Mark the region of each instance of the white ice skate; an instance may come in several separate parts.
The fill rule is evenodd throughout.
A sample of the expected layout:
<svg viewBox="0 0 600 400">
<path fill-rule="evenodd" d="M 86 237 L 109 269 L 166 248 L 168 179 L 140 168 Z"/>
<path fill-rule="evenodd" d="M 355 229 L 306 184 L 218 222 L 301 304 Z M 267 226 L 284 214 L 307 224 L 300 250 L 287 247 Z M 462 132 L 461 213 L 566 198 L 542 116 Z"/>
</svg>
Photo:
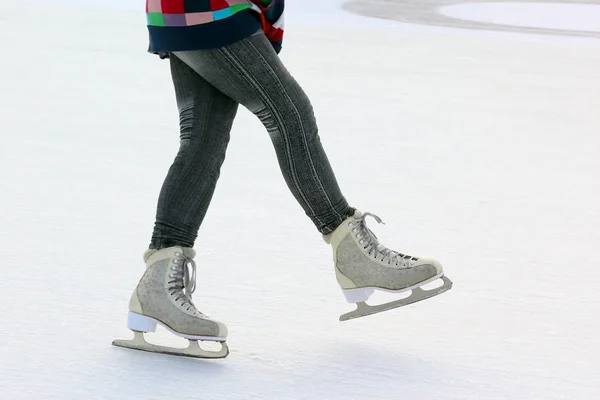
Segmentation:
<svg viewBox="0 0 600 400">
<path fill-rule="evenodd" d="M 229 352 L 226 342 L 227 328 L 223 323 L 211 319 L 197 310 L 190 298 L 195 289 L 196 269 L 194 261 L 195 251 L 190 248 L 172 247 L 159 250 L 148 250 L 144 255 L 147 269 L 133 293 L 130 300 L 128 319 L 128 328 L 134 332 L 134 338 L 130 340 L 115 340 L 112 344 L 116 346 L 159 353 L 199 358 L 225 358 Z M 159 324 L 175 335 L 189 340 L 189 347 L 182 349 L 151 344 L 145 340 L 144 333 L 153 332 Z M 221 342 L 221 351 L 211 351 L 200 348 L 198 341 Z"/>
<path fill-rule="evenodd" d="M 383 223 L 378 216 L 368 213 L 363 214 L 356 210 L 354 215 L 345 220 L 333 233 L 324 236 L 325 242 L 332 245 L 336 277 L 348 302 L 357 304 L 357 309 L 353 311 L 340 316 L 340 322 L 369 315 L 393 309 L 433 297 L 451 289 L 452 283 L 444 274 L 441 264 L 436 260 L 429 258 L 418 258 L 391 250 L 380 244 L 378 240 L 371 230 L 367 228 L 365 220 L 366 216 L 372 216 L 379 223 Z M 409 297 L 387 303 L 372 306 L 366 303 L 375 290 L 397 293 L 412 292 Z M 420 287 L 439 279 L 443 279 L 443 285 L 431 290 L 425 290 Z"/>
</svg>

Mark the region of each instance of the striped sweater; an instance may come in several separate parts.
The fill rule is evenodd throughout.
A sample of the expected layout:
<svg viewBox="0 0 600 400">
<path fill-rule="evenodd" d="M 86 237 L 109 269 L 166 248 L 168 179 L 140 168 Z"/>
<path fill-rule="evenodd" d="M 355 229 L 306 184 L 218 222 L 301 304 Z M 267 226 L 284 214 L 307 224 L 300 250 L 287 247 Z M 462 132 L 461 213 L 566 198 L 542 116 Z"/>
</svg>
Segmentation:
<svg viewBox="0 0 600 400">
<path fill-rule="evenodd" d="M 146 5 L 147 22 L 150 39 L 149 51 L 153 53 L 164 53 L 172 51 L 182 51 L 217 48 L 228 45 L 252 35 L 262 28 L 266 35 L 271 41 L 276 51 L 280 52 L 283 38 L 283 22 L 284 0 L 147 0 Z"/>
</svg>

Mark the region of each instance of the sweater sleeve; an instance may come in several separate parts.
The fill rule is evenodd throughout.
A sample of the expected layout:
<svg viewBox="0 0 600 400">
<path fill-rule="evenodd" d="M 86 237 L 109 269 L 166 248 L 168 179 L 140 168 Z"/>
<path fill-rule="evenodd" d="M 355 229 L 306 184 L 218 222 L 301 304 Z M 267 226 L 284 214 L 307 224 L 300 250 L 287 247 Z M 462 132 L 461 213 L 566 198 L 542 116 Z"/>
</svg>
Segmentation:
<svg viewBox="0 0 600 400">
<path fill-rule="evenodd" d="M 262 28 L 265 34 L 272 44 L 277 53 L 281 52 L 284 30 L 284 0 L 251 0 L 254 4 L 257 10 L 260 11 Z"/>
</svg>

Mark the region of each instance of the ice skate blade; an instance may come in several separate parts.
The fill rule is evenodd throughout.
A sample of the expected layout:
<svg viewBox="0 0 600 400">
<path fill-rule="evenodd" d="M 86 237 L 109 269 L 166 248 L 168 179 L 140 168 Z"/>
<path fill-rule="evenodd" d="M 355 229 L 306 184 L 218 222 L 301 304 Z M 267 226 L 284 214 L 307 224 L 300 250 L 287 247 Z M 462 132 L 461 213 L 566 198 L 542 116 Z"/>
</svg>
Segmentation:
<svg viewBox="0 0 600 400">
<path fill-rule="evenodd" d="M 115 346 L 137 350 L 170 355 L 206 359 L 218 359 L 227 357 L 229 350 L 227 344 L 224 342 L 220 342 L 222 347 L 220 351 L 210 351 L 202 349 L 196 340 L 189 340 L 189 347 L 180 349 L 157 345 L 149 343 L 146 341 L 142 332 L 134 331 L 134 338 L 130 340 L 115 340 L 111 343 Z"/>
<path fill-rule="evenodd" d="M 435 289 L 429 290 L 424 290 L 419 287 L 412 289 L 412 293 L 409 297 L 395 301 L 378 305 L 371 306 L 365 302 L 360 302 L 356 303 L 357 309 L 348 313 L 341 315 L 339 319 L 341 321 L 345 321 L 370 315 L 397 308 L 411 304 L 436 296 L 449 290 L 452 288 L 452 281 L 445 276 L 442 275 L 443 285 Z"/>
</svg>

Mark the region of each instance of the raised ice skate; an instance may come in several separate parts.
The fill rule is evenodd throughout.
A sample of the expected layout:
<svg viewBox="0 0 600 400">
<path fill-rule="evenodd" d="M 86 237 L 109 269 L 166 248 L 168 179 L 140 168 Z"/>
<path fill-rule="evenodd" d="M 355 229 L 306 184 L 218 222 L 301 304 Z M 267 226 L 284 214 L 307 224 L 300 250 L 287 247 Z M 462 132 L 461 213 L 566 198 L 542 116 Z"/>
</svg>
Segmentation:
<svg viewBox="0 0 600 400">
<path fill-rule="evenodd" d="M 196 269 L 194 261 L 195 252 L 192 248 L 171 247 L 159 250 L 148 250 L 144 255 L 147 269 L 133 293 L 130 300 L 128 319 L 128 328 L 134 332 L 134 340 L 115 340 L 112 345 L 151 352 L 199 358 L 225 358 L 229 351 L 226 343 L 227 327 L 222 323 L 212 319 L 198 311 L 192 301 L 191 296 L 195 289 Z M 182 349 L 151 344 L 145 340 L 144 333 L 154 332 L 159 324 L 175 335 L 189 340 L 189 347 Z M 212 351 L 202 349 L 199 345 L 199 341 L 221 342 L 221 351 Z"/>
<path fill-rule="evenodd" d="M 324 236 L 325 242 L 332 245 L 336 277 L 348 302 L 357 304 L 357 309 L 353 311 L 340 316 L 340 321 L 361 317 L 411 304 L 440 294 L 452 288 L 452 283 L 444 274 L 442 266 L 437 260 L 431 258 L 415 257 L 391 250 L 380 244 L 377 238 L 367 226 L 365 220 L 367 216 L 373 217 L 378 223 L 382 223 L 381 219 L 373 214 L 356 211 L 354 215 L 345 220 L 333 233 Z M 365 303 L 376 290 L 397 293 L 411 292 L 409 297 L 378 305 L 370 305 Z M 443 279 L 443 285 L 431 290 L 425 290 L 420 288 L 439 279 Z"/>
</svg>

